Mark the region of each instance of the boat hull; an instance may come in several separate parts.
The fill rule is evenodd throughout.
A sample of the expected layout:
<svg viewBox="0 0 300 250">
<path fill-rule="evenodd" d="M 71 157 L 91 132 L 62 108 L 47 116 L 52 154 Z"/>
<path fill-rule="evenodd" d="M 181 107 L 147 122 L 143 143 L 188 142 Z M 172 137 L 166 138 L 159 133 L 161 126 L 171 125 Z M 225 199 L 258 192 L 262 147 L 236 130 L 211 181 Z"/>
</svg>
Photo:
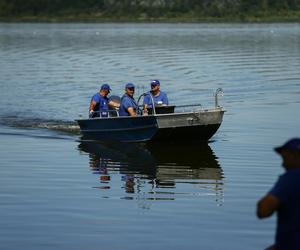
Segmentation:
<svg viewBox="0 0 300 250">
<path fill-rule="evenodd" d="M 194 126 L 185 127 L 163 128 L 158 130 L 157 132 L 152 139 L 150 140 L 159 142 L 162 141 L 208 141 L 216 132 L 220 126 L 222 124 L 212 124 L 208 125 Z"/>
<path fill-rule="evenodd" d="M 166 141 L 207 141 L 214 135 L 222 123 L 223 115 L 225 111 L 221 108 L 216 108 L 216 109 L 179 113 L 163 114 L 151 115 L 147 116 L 127 117 L 96 118 L 90 119 L 83 119 L 77 120 L 84 138 L 88 140 L 108 140 L 128 142 Z"/>
<path fill-rule="evenodd" d="M 163 141 L 167 140 L 176 141 L 198 141 L 209 140 L 216 132 L 220 126 L 223 118 L 224 110 L 220 109 L 213 109 L 211 110 L 204 110 L 193 112 L 178 113 L 173 114 L 163 115 L 157 116 L 158 130 L 154 137 L 151 139 L 154 141 Z"/>
<path fill-rule="evenodd" d="M 77 120 L 80 127 L 81 132 L 85 139 L 90 140 L 108 140 L 117 141 L 140 142 L 147 141 L 154 136 L 157 131 L 157 125 L 155 117 L 150 116 L 148 117 L 125 117 L 103 118 L 98 118 Z"/>
</svg>

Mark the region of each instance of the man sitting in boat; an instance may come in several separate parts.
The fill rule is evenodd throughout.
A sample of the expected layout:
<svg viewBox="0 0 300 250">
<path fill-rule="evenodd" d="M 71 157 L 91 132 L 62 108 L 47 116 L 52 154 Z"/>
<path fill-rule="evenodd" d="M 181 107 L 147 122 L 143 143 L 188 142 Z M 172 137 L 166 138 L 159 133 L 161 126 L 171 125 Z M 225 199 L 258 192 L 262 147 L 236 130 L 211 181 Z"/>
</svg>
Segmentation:
<svg viewBox="0 0 300 250">
<path fill-rule="evenodd" d="M 137 114 L 137 104 L 133 96 L 134 95 L 135 87 L 133 83 L 127 83 L 125 87 L 125 94 L 122 96 L 121 101 L 119 112 L 119 115 L 122 116 L 136 116 Z"/>
<path fill-rule="evenodd" d="M 117 108 L 121 105 L 120 104 L 111 100 L 107 97 L 111 90 L 110 86 L 107 84 L 103 84 L 101 87 L 99 92 L 94 95 L 91 99 L 89 109 L 89 114 L 90 118 L 99 117 L 108 117 L 109 115 L 109 109 L 112 108 Z"/>
<path fill-rule="evenodd" d="M 151 82 L 151 91 L 147 92 L 144 98 L 144 103 L 143 101 L 144 109 L 144 113 L 146 113 L 148 112 L 148 108 L 153 108 L 153 103 L 154 101 L 154 106 L 168 106 L 169 102 L 168 103 L 168 98 L 165 92 L 162 92 L 160 89 L 160 84 L 159 80 L 154 80 L 152 81 Z"/>
</svg>

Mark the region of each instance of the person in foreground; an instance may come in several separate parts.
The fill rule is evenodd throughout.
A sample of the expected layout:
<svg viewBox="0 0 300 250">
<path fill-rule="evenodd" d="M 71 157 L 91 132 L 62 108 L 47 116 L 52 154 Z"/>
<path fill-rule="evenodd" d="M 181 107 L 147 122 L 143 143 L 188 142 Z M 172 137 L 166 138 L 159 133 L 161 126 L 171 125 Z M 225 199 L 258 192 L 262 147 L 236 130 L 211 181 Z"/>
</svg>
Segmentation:
<svg viewBox="0 0 300 250">
<path fill-rule="evenodd" d="M 121 103 L 119 113 L 120 116 L 136 116 L 137 114 L 137 109 L 138 107 L 136 102 L 133 96 L 134 96 L 135 87 L 133 83 L 127 83 L 125 87 L 125 93 L 122 97 L 121 99 Z"/>
<path fill-rule="evenodd" d="M 296 250 L 300 249 L 300 138 L 295 138 L 290 140 L 280 147 L 275 148 L 276 152 L 281 155 L 283 162 L 282 164 L 286 171 L 279 178 L 277 182 L 268 194 L 263 197 L 257 204 L 257 214 L 258 218 L 263 218 L 271 216 L 275 212 L 277 212 L 277 226 L 275 244 L 266 249 L 271 250 Z"/>
<path fill-rule="evenodd" d="M 152 100 L 153 99 L 155 107 L 156 106 L 166 106 L 169 104 L 167 95 L 166 93 L 161 91 L 160 88 L 160 84 L 159 80 L 154 80 L 152 81 L 151 82 L 151 91 L 147 92 L 144 98 L 144 103 L 143 101 L 144 109 L 144 113 L 147 113 L 147 108 L 153 108 L 153 105 Z M 152 98 L 151 97 L 152 95 Z"/>
<path fill-rule="evenodd" d="M 108 113 L 110 108 L 117 108 L 121 105 L 120 104 L 113 101 L 108 98 L 108 94 L 110 93 L 111 89 L 109 85 L 104 83 L 101 87 L 99 92 L 94 95 L 91 99 L 89 109 L 89 116 L 90 118 L 99 117 L 108 117 L 110 113 Z"/>
</svg>

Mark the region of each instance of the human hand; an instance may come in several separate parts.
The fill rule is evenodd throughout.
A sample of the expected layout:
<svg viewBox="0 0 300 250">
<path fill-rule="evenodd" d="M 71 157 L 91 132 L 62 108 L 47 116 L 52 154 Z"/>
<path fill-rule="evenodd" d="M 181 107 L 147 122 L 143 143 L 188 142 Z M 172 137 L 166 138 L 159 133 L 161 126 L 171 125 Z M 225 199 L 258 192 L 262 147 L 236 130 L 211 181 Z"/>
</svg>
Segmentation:
<svg viewBox="0 0 300 250">
<path fill-rule="evenodd" d="M 94 112 L 95 111 L 91 110 L 89 112 L 89 117 L 91 118 L 93 116 Z"/>
</svg>

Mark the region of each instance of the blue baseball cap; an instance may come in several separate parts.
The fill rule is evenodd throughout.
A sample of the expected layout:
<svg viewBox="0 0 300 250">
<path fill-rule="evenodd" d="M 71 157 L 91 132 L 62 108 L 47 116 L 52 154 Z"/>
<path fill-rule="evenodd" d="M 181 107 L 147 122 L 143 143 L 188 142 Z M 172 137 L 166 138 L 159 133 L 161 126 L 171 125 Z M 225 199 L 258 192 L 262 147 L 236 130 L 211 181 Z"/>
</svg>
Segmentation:
<svg viewBox="0 0 300 250">
<path fill-rule="evenodd" d="M 277 147 L 274 148 L 274 149 L 277 153 L 281 153 L 282 150 L 287 150 L 300 151 L 300 138 L 293 138 L 291 139 L 281 146 Z"/>
<path fill-rule="evenodd" d="M 125 89 L 130 88 L 135 88 L 135 85 L 132 83 L 127 83 L 125 87 Z"/>
<path fill-rule="evenodd" d="M 108 84 L 104 84 L 102 85 L 100 90 L 106 90 L 111 91 L 111 89 L 109 85 Z"/>
<path fill-rule="evenodd" d="M 160 85 L 160 84 L 159 80 L 152 80 L 151 82 L 151 86 Z"/>
</svg>

